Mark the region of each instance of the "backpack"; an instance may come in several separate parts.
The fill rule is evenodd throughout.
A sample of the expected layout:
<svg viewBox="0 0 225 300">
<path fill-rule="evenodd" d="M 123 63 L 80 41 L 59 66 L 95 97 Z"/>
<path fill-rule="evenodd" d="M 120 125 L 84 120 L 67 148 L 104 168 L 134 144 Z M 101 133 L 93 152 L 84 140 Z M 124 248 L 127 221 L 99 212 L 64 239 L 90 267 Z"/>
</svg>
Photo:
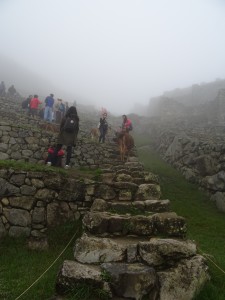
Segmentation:
<svg viewBox="0 0 225 300">
<path fill-rule="evenodd" d="M 23 101 L 22 104 L 22 109 L 24 109 L 28 108 L 29 103 L 30 99 L 27 99 Z"/>
<path fill-rule="evenodd" d="M 72 116 L 68 116 L 67 118 L 66 116 L 66 120 L 65 123 L 63 127 L 63 130 L 69 133 L 75 133 L 75 132 L 78 128 L 78 122 L 77 118 Z"/>
</svg>

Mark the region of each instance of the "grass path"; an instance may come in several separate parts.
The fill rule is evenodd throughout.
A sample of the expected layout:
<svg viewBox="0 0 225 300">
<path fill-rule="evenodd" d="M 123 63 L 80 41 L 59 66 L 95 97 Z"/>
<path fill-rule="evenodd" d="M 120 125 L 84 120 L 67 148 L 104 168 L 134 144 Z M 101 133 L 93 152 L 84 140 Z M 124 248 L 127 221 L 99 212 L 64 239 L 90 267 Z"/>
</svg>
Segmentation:
<svg viewBox="0 0 225 300">
<path fill-rule="evenodd" d="M 211 281 L 205 287 L 196 298 L 196 300 L 225 300 L 225 214 L 218 211 L 215 206 L 214 203 L 210 202 L 208 196 L 203 192 L 199 190 L 197 186 L 187 182 L 182 176 L 182 175 L 161 159 L 158 154 L 153 151 L 150 147 L 140 147 L 138 150 L 139 157 L 147 170 L 159 175 L 162 194 L 162 199 L 170 199 L 172 210 L 176 212 L 177 214 L 186 218 L 188 226 L 188 238 L 193 240 L 197 243 L 199 254 L 205 253 L 209 254 L 211 259 L 222 269 L 224 273 L 216 267 L 209 260 L 208 263 L 211 277 Z M 136 146 L 143 145 L 139 137 L 139 138 Z"/>
</svg>

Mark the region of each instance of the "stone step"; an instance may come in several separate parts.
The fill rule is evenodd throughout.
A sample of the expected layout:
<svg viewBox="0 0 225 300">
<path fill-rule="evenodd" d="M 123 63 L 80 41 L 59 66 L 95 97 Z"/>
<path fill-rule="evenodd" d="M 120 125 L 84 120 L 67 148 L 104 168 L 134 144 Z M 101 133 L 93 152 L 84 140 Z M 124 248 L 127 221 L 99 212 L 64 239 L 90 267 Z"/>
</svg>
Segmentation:
<svg viewBox="0 0 225 300">
<path fill-rule="evenodd" d="M 79 285 L 86 285 L 93 288 L 97 289 L 101 289 L 107 293 L 111 294 L 109 286 L 107 282 L 103 280 L 102 276 L 103 272 L 100 266 L 90 265 L 86 265 L 73 261 L 65 260 L 62 265 L 56 279 L 56 291 L 59 295 L 63 295 L 76 288 L 79 288 Z"/>
<path fill-rule="evenodd" d="M 141 263 L 130 264 L 118 263 L 104 263 L 101 266 L 104 275 L 105 273 L 109 279 L 109 284 L 112 294 L 112 299 L 115 299 L 114 295 L 123 299 L 143 299 L 146 295 L 146 298 L 154 300 L 158 299 L 159 289 L 158 273 L 152 268 Z"/>
<path fill-rule="evenodd" d="M 137 200 L 135 201 L 141 200 L 139 201 L 146 200 L 159 200 L 161 196 L 161 192 L 160 187 L 158 184 L 142 184 L 138 186 L 138 185 L 132 182 L 112 182 L 112 178 L 110 175 L 106 175 L 108 176 L 105 176 L 105 182 L 98 185 L 95 189 L 95 197 L 98 198 L 105 200 L 112 201 L 126 201 Z"/>
<path fill-rule="evenodd" d="M 86 230 L 92 234 L 106 236 L 114 235 L 121 236 L 129 235 L 146 236 L 157 236 L 161 235 L 168 236 L 184 237 L 186 233 L 187 229 L 185 219 L 172 212 L 157 213 L 150 216 L 136 215 L 137 216 L 126 215 L 122 215 L 114 214 L 107 212 L 87 212 L 83 219 L 83 224 Z"/>
<path fill-rule="evenodd" d="M 114 181 L 131 181 L 137 184 L 150 183 L 159 184 L 159 177 L 154 174 L 150 172 L 136 171 L 132 171 L 134 172 L 124 169 L 117 171 L 114 178 Z"/>
<path fill-rule="evenodd" d="M 146 212 L 169 212 L 170 210 L 170 201 L 166 199 L 167 200 L 155 200 L 133 201 L 115 201 L 111 202 L 96 198 L 98 199 L 95 199 L 91 207 L 91 211 L 103 211 L 101 212 L 108 211 L 115 212 L 119 214 L 125 214 L 129 213 L 134 215 L 135 214 L 146 214 Z"/>
<path fill-rule="evenodd" d="M 144 262 L 149 265 L 157 268 L 165 264 L 169 265 L 181 259 L 190 257 L 196 254 L 196 244 L 189 240 L 176 239 L 166 238 L 168 239 L 157 238 L 135 237 L 116 237 L 110 238 L 91 236 L 86 235 L 88 234 L 83 234 L 82 237 L 77 240 L 74 249 L 74 259 L 81 263 L 94 264 L 99 264 L 107 262 L 123 262 L 127 263 Z"/>
<path fill-rule="evenodd" d="M 105 263 L 100 266 L 86 265 L 73 261 L 65 260 L 56 278 L 56 292 L 60 295 L 65 295 L 74 289 L 79 288 L 79 285 L 90 287 L 94 290 L 101 289 L 107 297 L 107 299 L 118 299 L 119 296 L 122 299 L 142 299 L 144 295 L 148 295 L 148 299 L 157 299 L 156 296 L 159 291 L 157 272 L 152 268 L 140 263 L 131 264 L 119 263 Z"/>
<path fill-rule="evenodd" d="M 125 162 L 124 164 L 117 165 L 112 168 L 112 171 L 116 171 L 114 172 L 121 170 L 121 169 L 133 171 L 143 171 L 144 169 L 143 165 L 142 164 L 138 162 L 134 162 L 130 163 L 129 162 Z"/>
</svg>

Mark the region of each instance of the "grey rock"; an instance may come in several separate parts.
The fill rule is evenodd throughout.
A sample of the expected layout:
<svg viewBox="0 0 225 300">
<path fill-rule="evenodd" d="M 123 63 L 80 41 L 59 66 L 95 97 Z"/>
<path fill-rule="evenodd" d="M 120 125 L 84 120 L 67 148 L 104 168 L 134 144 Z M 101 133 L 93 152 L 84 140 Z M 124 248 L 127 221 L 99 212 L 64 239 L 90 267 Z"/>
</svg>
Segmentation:
<svg viewBox="0 0 225 300">
<path fill-rule="evenodd" d="M 23 185 L 20 187 L 21 194 L 24 195 L 34 195 L 36 192 L 36 187 L 33 186 Z"/>
<path fill-rule="evenodd" d="M 159 300 L 172 300 L 176 299 L 189 300 L 193 299 L 200 290 L 209 279 L 208 268 L 205 259 L 201 256 L 197 255 L 190 259 L 185 259 L 180 262 L 177 266 L 162 272 L 158 272 L 159 279 L 161 288 L 160 289 L 160 295 Z"/>
<path fill-rule="evenodd" d="M 19 226 L 25 227 L 31 224 L 31 217 L 28 211 L 20 209 L 10 209 L 6 208 L 8 209 L 3 209 L 4 214 L 10 224 L 14 225 Z"/>
<path fill-rule="evenodd" d="M 37 223 L 43 223 L 45 221 L 46 217 L 45 208 L 41 207 L 35 207 L 33 211 L 32 218 L 32 222 Z"/>
<path fill-rule="evenodd" d="M 11 226 L 9 230 L 9 236 L 15 237 L 24 236 L 28 237 L 30 234 L 30 230 L 31 232 L 30 228 L 26 227 L 12 226 Z"/>
<path fill-rule="evenodd" d="M 196 254 L 196 246 L 193 242 L 189 240 L 187 241 L 171 239 L 160 239 L 154 238 L 147 242 L 139 242 L 139 254 L 142 259 L 146 263 L 151 266 L 157 266 L 165 264 L 174 264 L 174 261 L 193 256 Z"/>
<path fill-rule="evenodd" d="M 7 182 L 5 179 L 1 178 L 0 179 L 0 196 L 10 196 L 15 194 L 19 194 L 20 190 L 19 188 Z"/>
<path fill-rule="evenodd" d="M 120 297 L 132 299 L 137 299 L 137 300 L 141 299 L 146 295 L 149 299 L 156 300 L 158 297 L 158 278 L 157 274 L 154 269 L 139 263 L 139 264 L 112 263 L 111 263 L 105 263 L 101 265 L 103 270 L 109 274 L 110 278 L 110 286 L 112 289 L 114 295 Z"/>
<path fill-rule="evenodd" d="M 11 183 L 15 185 L 20 186 L 24 184 L 25 178 L 26 175 L 24 174 L 15 174 L 13 175 L 12 175 L 10 179 L 10 183 Z"/>
<path fill-rule="evenodd" d="M 126 246 L 119 244 L 111 239 L 107 238 L 88 237 L 85 233 L 81 238 L 77 240 L 75 245 L 74 252 L 74 256 L 76 260 L 82 263 L 86 263 L 90 264 L 94 263 L 113 262 L 123 261 L 126 256 Z"/>
<path fill-rule="evenodd" d="M 7 198 L 9 199 L 10 206 L 14 207 L 15 208 L 20 208 L 28 210 L 32 210 L 31 209 L 33 206 L 35 201 L 34 197 L 30 196 L 21 196 L 19 197 L 11 197 Z"/>
</svg>

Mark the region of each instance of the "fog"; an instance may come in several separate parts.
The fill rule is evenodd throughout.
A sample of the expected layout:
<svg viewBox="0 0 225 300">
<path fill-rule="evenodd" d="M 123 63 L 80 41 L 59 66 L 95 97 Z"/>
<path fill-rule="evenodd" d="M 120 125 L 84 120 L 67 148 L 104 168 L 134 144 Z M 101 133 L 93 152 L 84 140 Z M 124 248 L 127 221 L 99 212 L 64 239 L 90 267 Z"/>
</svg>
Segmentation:
<svg viewBox="0 0 225 300">
<path fill-rule="evenodd" d="M 50 93 L 55 93 L 54 97 L 85 104 L 93 104 L 98 108 L 104 107 L 115 114 L 125 114 L 133 111 L 136 104 L 147 105 L 151 97 L 158 96 L 167 90 L 186 87 L 196 83 L 209 82 L 219 78 L 225 78 L 225 41 L 224 37 L 225 27 L 225 5 L 223 0 L 89 0 L 0 0 L 0 34 L 1 38 L 0 59 L 0 76 L 0 81 L 4 80 L 7 85 L 12 84 L 24 93 L 36 93 L 45 96 Z"/>
</svg>

